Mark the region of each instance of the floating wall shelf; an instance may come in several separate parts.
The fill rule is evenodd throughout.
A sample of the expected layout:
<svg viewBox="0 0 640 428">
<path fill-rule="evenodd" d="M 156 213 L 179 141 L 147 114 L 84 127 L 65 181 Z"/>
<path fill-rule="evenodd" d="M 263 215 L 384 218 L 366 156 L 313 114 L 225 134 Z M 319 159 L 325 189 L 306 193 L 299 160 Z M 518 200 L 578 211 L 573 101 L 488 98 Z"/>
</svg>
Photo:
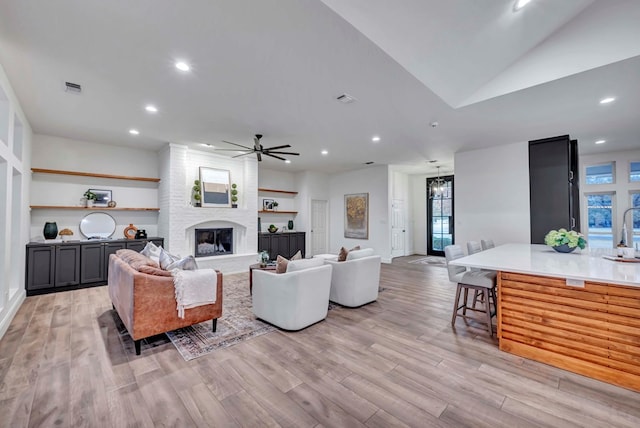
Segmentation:
<svg viewBox="0 0 640 428">
<path fill-rule="evenodd" d="M 279 211 L 265 210 L 261 210 L 257 212 L 260 214 L 291 214 L 295 215 L 299 213 L 296 211 Z"/>
<path fill-rule="evenodd" d="M 102 211 L 159 211 L 159 208 L 122 208 L 114 207 L 116 208 L 102 207 L 92 207 L 70 206 L 59 206 L 37 205 L 31 205 L 30 208 L 33 209 L 50 209 L 73 210 L 79 210 Z"/>
<path fill-rule="evenodd" d="M 126 176 L 106 174 L 91 173 L 85 172 L 71 171 L 59 170 L 36 168 L 31 168 L 32 172 L 37 173 L 55 174 L 62 175 L 67 175 L 89 177 L 126 180 L 138 181 L 153 182 L 159 182 L 160 178 L 144 177 Z"/>
<path fill-rule="evenodd" d="M 262 188 L 258 188 L 258 191 L 261 192 L 265 192 L 276 193 L 292 195 L 296 195 L 299 193 L 294 191 L 289 191 L 272 189 Z"/>
</svg>

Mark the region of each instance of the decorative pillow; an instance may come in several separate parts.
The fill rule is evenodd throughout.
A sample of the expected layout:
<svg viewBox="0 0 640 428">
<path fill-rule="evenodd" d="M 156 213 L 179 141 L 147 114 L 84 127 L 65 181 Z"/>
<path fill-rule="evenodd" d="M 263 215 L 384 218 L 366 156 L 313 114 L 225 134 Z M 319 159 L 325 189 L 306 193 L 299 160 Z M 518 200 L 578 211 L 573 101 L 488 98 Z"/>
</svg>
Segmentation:
<svg viewBox="0 0 640 428">
<path fill-rule="evenodd" d="M 289 261 L 297 260 L 301 260 L 302 259 L 302 255 L 300 250 L 298 250 L 297 253 L 288 260 L 282 256 L 278 255 L 276 261 L 276 273 L 280 274 L 281 273 L 285 273 L 287 270 L 287 268 Z"/>
<path fill-rule="evenodd" d="M 341 248 L 339 253 L 337 261 L 339 262 L 346 261 L 348 256 L 349 252 L 354 251 L 360 250 L 360 246 L 359 245 L 354 247 L 350 250 L 346 250 L 345 246 Z"/>
<path fill-rule="evenodd" d="M 174 262 L 167 266 L 167 270 L 179 269 L 182 270 L 197 270 L 198 268 L 195 258 L 191 255 L 190 255 Z"/>
<path fill-rule="evenodd" d="M 139 252 L 153 260 L 157 263 L 159 263 L 159 259 L 161 251 L 161 247 L 156 246 L 152 241 L 148 241 L 144 249 Z"/>
<path fill-rule="evenodd" d="M 291 272 L 304 270 L 310 268 L 321 266 L 324 264 L 324 259 L 320 258 L 312 258 L 310 259 L 291 260 L 288 264 L 286 272 Z"/>
<path fill-rule="evenodd" d="M 366 249 L 350 251 L 348 255 L 346 260 L 353 260 L 362 258 L 374 255 L 374 250 L 371 248 L 364 248 Z"/>
<path fill-rule="evenodd" d="M 159 264 L 162 269 L 167 269 L 169 265 L 181 259 L 179 258 L 181 257 L 174 255 L 170 254 L 168 251 L 161 247 L 160 248 Z"/>
<path fill-rule="evenodd" d="M 152 266 L 135 264 L 136 265 L 132 265 L 133 268 L 142 273 L 159 276 L 172 276 L 171 272 L 158 268 Z"/>
<path fill-rule="evenodd" d="M 116 255 L 122 259 L 125 262 L 132 266 L 135 263 L 142 265 L 153 266 L 151 267 L 159 268 L 159 264 L 146 256 L 133 250 L 127 249 L 116 250 Z"/>
</svg>

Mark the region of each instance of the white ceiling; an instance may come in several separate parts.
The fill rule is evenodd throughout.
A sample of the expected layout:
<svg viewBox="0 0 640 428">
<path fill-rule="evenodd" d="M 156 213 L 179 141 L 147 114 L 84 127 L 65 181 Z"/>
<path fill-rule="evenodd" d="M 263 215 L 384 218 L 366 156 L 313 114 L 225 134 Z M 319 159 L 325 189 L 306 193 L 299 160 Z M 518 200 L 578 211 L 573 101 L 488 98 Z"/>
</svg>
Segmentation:
<svg viewBox="0 0 640 428">
<path fill-rule="evenodd" d="M 267 158 L 262 167 L 292 171 L 307 170 L 335 172 L 365 167 L 364 162 L 402 165 L 405 171 L 415 173 L 436 171 L 426 160 L 436 159 L 450 169 L 454 152 L 566 134 L 579 140 L 581 154 L 640 148 L 640 2 L 633 0 L 534 0 L 523 9 L 514 13 L 512 0 L 238 0 L 234 1 L 114 0 L 100 2 L 81 0 L 3 0 L 0 4 L 0 60 L 35 132 L 81 140 L 156 149 L 170 142 L 193 144 L 208 143 L 224 148 L 223 139 L 251 146 L 254 133 L 262 133 L 264 147 L 287 144 L 302 154 L 290 164 Z M 63 91 L 65 80 L 83 85 L 83 94 L 74 96 Z M 173 66 L 176 59 L 186 60 L 194 67 L 192 73 L 179 73 Z M 345 91 L 358 101 L 344 105 L 334 99 Z M 156 104 L 160 111 L 153 116 L 143 111 L 146 103 Z M 618 98 L 613 104 L 599 105 L 598 100 L 610 94 Z M 140 136 L 128 135 L 129 128 L 140 129 Z M 371 143 L 372 135 L 381 135 L 380 143 Z M 607 144 L 594 146 L 597 139 L 607 139 Z M 328 149 L 329 156 L 320 156 L 321 149 Z"/>
</svg>

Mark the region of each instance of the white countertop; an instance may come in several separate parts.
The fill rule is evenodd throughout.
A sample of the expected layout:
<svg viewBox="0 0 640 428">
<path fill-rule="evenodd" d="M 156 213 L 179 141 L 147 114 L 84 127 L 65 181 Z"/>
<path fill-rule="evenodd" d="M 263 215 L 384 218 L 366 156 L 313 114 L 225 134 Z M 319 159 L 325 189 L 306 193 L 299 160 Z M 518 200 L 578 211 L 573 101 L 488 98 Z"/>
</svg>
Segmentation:
<svg viewBox="0 0 640 428">
<path fill-rule="evenodd" d="M 621 262 L 604 259 L 602 255 L 613 255 L 617 251 L 613 249 L 587 249 L 583 250 L 577 249 L 571 253 L 558 253 L 546 245 L 506 244 L 452 261 L 451 264 L 455 265 L 518 273 L 601 282 L 640 287 L 640 263 Z"/>
</svg>

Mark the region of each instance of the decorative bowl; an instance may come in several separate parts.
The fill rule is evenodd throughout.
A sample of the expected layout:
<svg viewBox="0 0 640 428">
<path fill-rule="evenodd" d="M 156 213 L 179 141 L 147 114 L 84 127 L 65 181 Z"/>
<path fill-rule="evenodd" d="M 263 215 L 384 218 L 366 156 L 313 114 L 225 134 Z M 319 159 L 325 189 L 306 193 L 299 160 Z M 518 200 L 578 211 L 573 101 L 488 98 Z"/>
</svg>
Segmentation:
<svg viewBox="0 0 640 428">
<path fill-rule="evenodd" d="M 267 229 L 269 231 L 267 232 L 274 233 L 278 231 L 278 227 L 271 228 L 271 227 Z"/>
<path fill-rule="evenodd" d="M 564 245 L 556 246 L 552 246 L 553 249 L 558 252 L 563 253 L 570 253 L 574 251 L 577 247 L 569 247 L 568 244 L 562 244 Z"/>
</svg>

